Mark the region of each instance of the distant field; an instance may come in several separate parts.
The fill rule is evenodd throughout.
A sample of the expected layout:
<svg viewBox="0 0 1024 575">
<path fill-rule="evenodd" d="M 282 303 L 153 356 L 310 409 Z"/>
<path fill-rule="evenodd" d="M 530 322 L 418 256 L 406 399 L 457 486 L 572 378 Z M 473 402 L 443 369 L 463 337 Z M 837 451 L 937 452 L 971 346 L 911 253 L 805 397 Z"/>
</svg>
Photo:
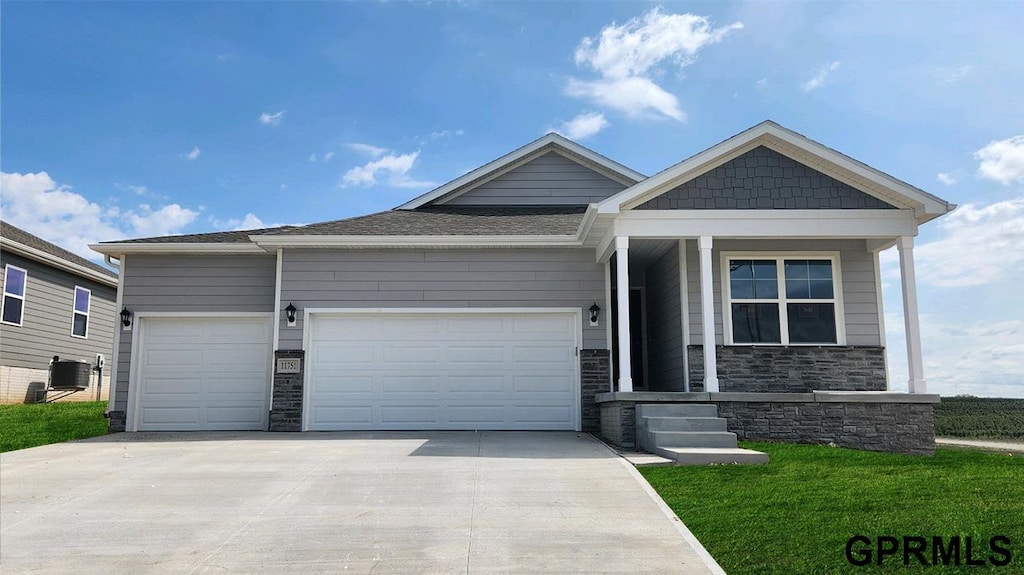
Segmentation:
<svg viewBox="0 0 1024 575">
<path fill-rule="evenodd" d="M 994 439 L 1024 439 L 1024 399 L 981 398 L 966 396 L 942 398 L 941 403 L 935 406 L 935 436 Z"/>
</svg>

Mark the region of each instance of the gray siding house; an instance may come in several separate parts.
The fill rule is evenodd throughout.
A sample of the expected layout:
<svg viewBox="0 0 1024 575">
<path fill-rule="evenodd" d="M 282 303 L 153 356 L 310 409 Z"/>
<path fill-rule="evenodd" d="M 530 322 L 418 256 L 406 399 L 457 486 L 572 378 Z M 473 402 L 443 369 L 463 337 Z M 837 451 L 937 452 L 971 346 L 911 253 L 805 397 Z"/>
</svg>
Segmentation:
<svg viewBox="0 0 1024 575">
<path fill-rule="evenodd" d="M 929 454 L 933 450 L 932 405 L 938 398 L 925 392 L 916 304 L 912 243 L 918 227 L 956 207 L 772 122 L 764 122 L 649 178 L 556 134 L 549 134 L 390 211 L 304 226 L 104 242 L 92 248 L 120 261 L 119 307 L 131 314 L 130 326 L 116 332 L 116 375 L 110 413 L 112 430 L 253 429 L 279 431 L 452 429 L 578 430 L 591 432 L 625 448 L 671 437 L 655 429 L 672 409 L 717 415 L 725 429 L 690 436 L 713 447 L 721 436 L 823 442 L 879 450 Z M 910 373 L 909 394 L 888 391 L 878 253 L 894 245 L 899 246 Z"/>
<path fill-rule="evenodd" d="M 53 356 L 93 363 L 99 353 L 109 360 L 113 346 L 117 276 L 111 271 L 5 222 L 0 222 L 0 283 L 3 295 L 0 329 L 0 403 L 25 403 L 41 399 L 48 382 L 49 364 Z M 94 374 L 89 388 L 65 399 L 90 401 L 98 399 L 96 391 L 97 380 Z M 106 386 L 101 385 L 101 398 L 106 399 Z"/>
</svg>

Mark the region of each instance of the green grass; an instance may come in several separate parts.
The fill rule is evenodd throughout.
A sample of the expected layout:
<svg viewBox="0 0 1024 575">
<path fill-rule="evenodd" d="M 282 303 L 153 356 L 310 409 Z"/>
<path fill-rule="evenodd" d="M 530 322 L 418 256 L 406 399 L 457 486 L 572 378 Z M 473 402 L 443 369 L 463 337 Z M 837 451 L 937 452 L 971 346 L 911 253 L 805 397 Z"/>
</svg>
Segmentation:
<svg viewBox="0 0 1024 575">
<path fill-rule="evenodd" d="M 4 452 L 37 446 L 102 435 L 107 433 L 107 421 L 103 416 L 107 406 L 106 402 L 60 402 L 47 404 L 32 404 L 0 405 L 0 452 Z"/>
<path fill-rule="evenodd" d="M 821 446 L 768 443 L 746 443 L 742 446 L 768 452 L 772 461 L 766 466 L 725 466 L 640 468 L 641 473 L 730 575 L 772 575 L 860 573 L 973 573 L 990 570 L 995 573 L 1024 573 L 1024 456 L 938 449 L 934 458 L 866 452 Z M 971 536 L 976 543 L 974 557 L 989 557 L 988 540 L 995 535 L 1009 536 L 1013 558 L 1006 568 L 922 566 L 912 560 L 911 567 L 903 567 L 902 556 L 887 557 L 882 566 L 855 567 L 846 561 L 845 544 L 855 534 L 875 539 L 881 535 L 908 536 Z M 926 555 L 930 560 L 932 548 L 930 542 Z"/>
<path fill-rule="evenodd" d="M 935 432 L 937 436 L 988 439 L 1024 439 L 1024 399 L 982 398 L 969 396 L 943 397 L 941 403 L 935 406 Z"/>
</svg>

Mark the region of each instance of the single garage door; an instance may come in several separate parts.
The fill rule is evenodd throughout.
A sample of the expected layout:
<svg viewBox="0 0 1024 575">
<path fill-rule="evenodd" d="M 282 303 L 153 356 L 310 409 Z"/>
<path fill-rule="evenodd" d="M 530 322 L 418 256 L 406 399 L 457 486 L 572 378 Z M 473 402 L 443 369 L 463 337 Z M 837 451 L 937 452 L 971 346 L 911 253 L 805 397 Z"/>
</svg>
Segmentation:
<svg viewBox="0 0 1024 575">
<path fill-rule="evenodd" d="M 139 391 L 137 424 L 140 430 L 265 430 L 267 423 L 267 406 L 270 372 L 272 328 L 269 317 L 252 318 L 244 317 L 162 318 L 147 317 L 140 320 L 138 330 L 137 382 Z"/>
<path fill-rule="evenodd" d="M 307 396 L 306 428 L 312 430 L 415 429 L 574 430 L 579 424 L 576 344 L 578 315 L 574 312 L 512 313 L 380 313 L 312 314 L 308 346 L 309 392 Z"/>
</svg>

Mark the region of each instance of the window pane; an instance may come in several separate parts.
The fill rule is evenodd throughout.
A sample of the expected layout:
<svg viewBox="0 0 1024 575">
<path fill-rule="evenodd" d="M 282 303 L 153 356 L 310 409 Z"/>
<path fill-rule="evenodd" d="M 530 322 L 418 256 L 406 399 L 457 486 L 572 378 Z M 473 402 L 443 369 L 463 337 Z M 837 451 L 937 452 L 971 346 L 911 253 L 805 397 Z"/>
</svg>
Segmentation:
<svg viewBox="0 0 1024 575">
<path fill-rule="evenodd" d="M 731 298 L 736 299 L 750 299 L 754 298 L 754 294 L 753 281 L 746 279 L 742 279 L 738 280 L 734 279 L 730 281 L 731 289 Z"/>
<path fill-rule="evenodd" d="M 80 288 L 76 288 L 75 292 L 74 309 L 76 312 L 87 313 L 89 312 L 90 294 L 87 290 Z"/>
<path fill-rule="evenodd" d="M 3 292 L 16 295 L 23 297 L 25 292 L 25 272 L 11 267 L 7 267 Z"/>
<path fill-rule="evenodd" d="M 5 296 L 3 299 L 3 321 L 16 324 L 21 324 L 22 316 L 22 300 L 12 297 Z"/>
<path fill-rule="evenodd" d="M 85 337 L 87 333 L 87 324 L 88 318 L 84 315 L 76 313 L 73 320 L 73 334 L 81 337 Z"/>
<path fill-rule="evenodd" d="M 809 282 L 809 297 L 816 299 L 829 299 L 833 298 L 833 290 L 832 281 L 829 279 L 811 279 Z"/>
<path fill-rule="evenodd" d="M 807 262 L 804 260 L 785 260 L 784 269 L 786 279 L 804 279 L 808 277 L 808 271 Z"/>
<path fill-rule="evenodd" d="M 805 299 L 809 298 L 809 290 L 808 281 L 805 279 L 799 279 L 795 280 L 791 279 L 786 279 L 786 297 L 793 299 Z"/>
<path fill-rule="evenodd" d="M 777 279 L 776 266 L 776 262 L 773 260 L 753 260 L 752 262 L 754 278 L 761 279 Z"/>
<path fill-rule="evenodd" d="M 831 261 L 827 260 L 811 260 L 807 262 L 808 268 L 808 277 L 814 279 L 832 279 Z"/>
<path fill-rule="evenodd" d="M 792 343 L 836 343 L 835 306 L 831 303 L 793 303 L 787 305 L 787 311 L 790 341 Z"/>
<path fill-rule="evenodd" d="M 750 260 L 730 260 L 730 279 L 748 279 L 753 277 L 753 274 Z"/>
<path fill-rule="evenodd" d="M 774 299 L 778 297 L 778 287 L 777 280 L 773 278 L 769 280 L 759 279 L 754 280 L 754 285 L 755 297 L 759 299 Z"/>
<path fill-rule="evenodd" d="M 732 317 L 733 337 L 734 343 L 781 343 L 781 336 L 778 308 L 778 304 L 761 304 L 745 303 L 732 305 Z"/>
</svg>

